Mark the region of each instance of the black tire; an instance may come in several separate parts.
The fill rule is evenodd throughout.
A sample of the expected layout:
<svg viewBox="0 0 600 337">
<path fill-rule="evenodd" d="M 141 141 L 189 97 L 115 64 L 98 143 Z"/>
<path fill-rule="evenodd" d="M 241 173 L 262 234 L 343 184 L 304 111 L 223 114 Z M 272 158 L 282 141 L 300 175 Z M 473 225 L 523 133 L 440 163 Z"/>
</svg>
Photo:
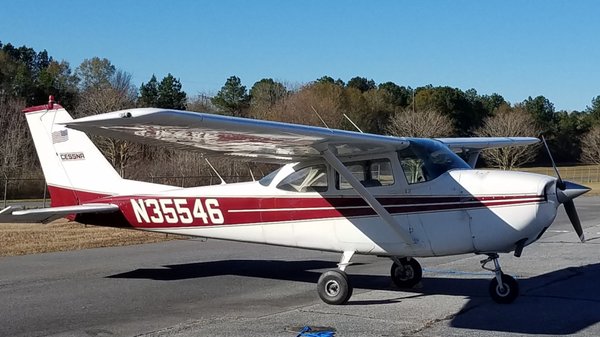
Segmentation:
<svg viewBox="0 0 600 337">
<path fill-rule="evenodd" d="M 397 287 L 402 288 L 412 288 L 420 282 L 422 278 L 422 269 L 420 265 L 416 259 L 412 258 L 401 258 L 400 261 L 402 265 L 400 266 L 395 262 L 391 265 L 390 275 L 393 282 Z"/>
<path fill-rule="evenodd" d="M 333 305 L 339 305 L 344 304 L 348 301 L 352 294 L 352 287 L 348 281 L 348 277 L 345 272 L 338 270 L 331 270 L 322 274 L 319 279 L 317 284 L 317 288 L 319 296 L 325 303 Z"/>
<path fill-rule="evenodd" d="M 490 283 L 489 289 L 490 295 L 495 302 L 501 304 L 509 304 L 513 302 L 519 295 L 519 289 L 518 282 L 512 277 L 508 275 L 502 274 L 501 277 L 503 285 L 504 291 L 499 286 L 497 279 L 493 278 Z"/>
</svg>

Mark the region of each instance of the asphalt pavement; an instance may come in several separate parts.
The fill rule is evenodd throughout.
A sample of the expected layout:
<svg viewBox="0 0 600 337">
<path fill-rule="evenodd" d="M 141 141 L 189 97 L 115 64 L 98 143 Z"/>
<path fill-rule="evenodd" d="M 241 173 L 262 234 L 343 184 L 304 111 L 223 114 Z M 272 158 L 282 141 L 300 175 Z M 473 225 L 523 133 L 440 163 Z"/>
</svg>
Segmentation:
<svg viewBox="0 0 600 337">
<path fill-rule="evenodd" d="M 330 306 L 322 303 L 316 292 L 316 283 L 321 273 L 336 266 L 340 254 L 212 240 L 183 240 L 152 244 L 0 258 L 0 336 L 296 336 L 303 326 L 334 331 L 339 336 L 488 336 L 553 335 L 600 336 L 600 197 L 581 197 L 576 202 L 588 242 L 581 245 L 562 209 L 557 220 L 540 241 L 526 248 L 520 258 L 502 253 L 500 261 L 505 272 L 519 278 L 521 295 L 512 305 L 495 304 L 488 295 L 488 287 L 492 274 L 481 269 L 479 262 L 484 257 L 472 255 L 419 259 L 424 269 L 424 280 L 412 291 L 401 291 L 392 286 L 388 276 L 391 260 L 359 255 L 347 270 L 355 287 L 354 294 L 346 306 Z"/>
</svg>

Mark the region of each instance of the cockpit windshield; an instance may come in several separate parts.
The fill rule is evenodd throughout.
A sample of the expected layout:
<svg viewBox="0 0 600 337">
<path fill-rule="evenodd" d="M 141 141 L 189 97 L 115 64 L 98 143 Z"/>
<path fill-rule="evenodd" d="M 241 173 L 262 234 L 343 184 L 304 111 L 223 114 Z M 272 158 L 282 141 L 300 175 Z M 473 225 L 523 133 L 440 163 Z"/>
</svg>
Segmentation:
<svg viewBox="0 0 600 337">
<path fill-rule="evenodd" d="M 426 139 L 410 139 L 410 145 L 406 148 L 398 151 L 399 160 L 407 180 L 409 184 L 419 183 L 432 180 L 452 169 L 467 169 L 471 167 L 468 164 L 446 146 L 438 141 Z"/>
<path fill-rule="evenodd" d="M 269 186 L 273 180 L 281 170 L 283 168 L 281 167 L 276 170 L 270 173 L 259 180 L 259 183 L 264 186 Z"/>
</svg>

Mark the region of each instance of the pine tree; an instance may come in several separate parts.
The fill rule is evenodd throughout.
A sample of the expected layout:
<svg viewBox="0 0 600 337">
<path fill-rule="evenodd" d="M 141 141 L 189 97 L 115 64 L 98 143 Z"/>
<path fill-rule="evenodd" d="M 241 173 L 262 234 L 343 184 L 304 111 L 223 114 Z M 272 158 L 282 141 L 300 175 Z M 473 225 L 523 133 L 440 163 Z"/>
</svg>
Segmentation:
<svg viewBox="0 0 600 337">
<path fill-rule="evenodd" d="M 156 107 L 158 99 L 158 83 L 154 73 L 148 83 L 143 83 L 140 87 L 140 96 L 138 100 L 138 106 L 143 107 Z"/>
<path fill-rule="evenodd" d="M 249 105 L 249 96 L 247 93 L 246 87 L 241 84 L 241 80 L 235 76 L 229 77 L 224 85 L 214 98 L 210 101 L 224 114 L 234 116 L 246 116 L 246 111 Z"/>
<path fill-rule="evenodd" d="M 169 73 L 166 77 L 164 77 L 158 86 L 158 97 L 156 106 L 160 108 L 169 108 L 181 110 L 185 110 L 186 108 L 187 96 L 185 92 L 181 90 L 182 86 L 179 80 Z"/>
</svg>

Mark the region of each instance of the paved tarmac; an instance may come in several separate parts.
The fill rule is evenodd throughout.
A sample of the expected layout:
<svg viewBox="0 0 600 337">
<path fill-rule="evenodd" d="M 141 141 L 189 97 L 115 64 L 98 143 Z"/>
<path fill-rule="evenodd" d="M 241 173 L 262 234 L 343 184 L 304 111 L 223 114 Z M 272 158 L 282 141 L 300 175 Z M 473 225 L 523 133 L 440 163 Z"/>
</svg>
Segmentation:
<svg viewBox="0 0 600 337">
<path fill-rule="evenodd" d="M 498 305 L 491 300 L 487 291 L 491 273 L 480 269 L 481 256 L 467 255 L 439 258 L 419 259 L 425 270 L 422 284 L 411 291 L 399 291 L 391 285 L 388 275 L 391 261 L 381 258 L 360 256 L 352 260 L 358 263 L 347 268 L 356 291 L 347 306 L 330 306 L 322 303 L 316 293 L 316 282 L 321 272 L 336 266 L 339 254 L 210 240 L 186 240 L 154 244 L 0 258 L 0 336 L 295 336 L 304 325 L 336 330 L 336 336 L 484 336 L 553 335 L 600 336 L 600 197 L 584 197 L 576 200 L 588 242 L 580 245 L 561 207 L 557 221 L 539 242 L 526 248 L 521 259 L 508 254 L 500 255 L 503 270 L 519 278 L 521 295 L 512 305 Z"/>
</svg>

